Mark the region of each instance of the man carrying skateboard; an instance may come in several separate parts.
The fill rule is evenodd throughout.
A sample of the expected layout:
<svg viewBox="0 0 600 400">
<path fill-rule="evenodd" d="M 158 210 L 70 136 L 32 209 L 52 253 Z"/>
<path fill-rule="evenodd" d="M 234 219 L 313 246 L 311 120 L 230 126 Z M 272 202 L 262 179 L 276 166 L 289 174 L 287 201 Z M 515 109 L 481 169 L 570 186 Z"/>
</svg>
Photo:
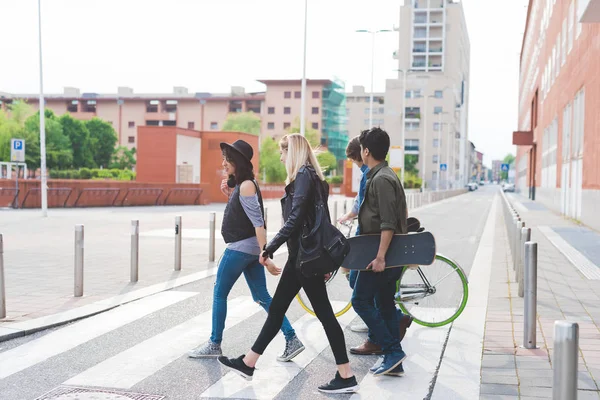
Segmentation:
<svg viewBox="0 0 600 400">
<path fill-rule="evenodd" d="M 406 357 L 401 345 L 394 297 L 396 289 L 396 282 L 400 277 L 402 268 L 386 268 L 385 257 L 394 234 L 407 234 L 407 208 L 405 194 L 398 177 L 385 161 L 390 145 L 390 139 L 387 133 L 379 128 L 373 128 L 362 132 L 359 138 L 362 159 L 369 169 L 364 199 L 358 214 L 360 232 L 364 235 L 373 234 L 381 235 L 379 247 L 376 258 L 369 263 L 366 269 L 359 272 L 352 296 L 352 304 L 355 310 L 367 325 L 374 342 L 381 346 L 384 358 L 371 369 L 375 376 L 387 374 L 399 376 L 404 373 L 402 363 Z"/>
</svg>

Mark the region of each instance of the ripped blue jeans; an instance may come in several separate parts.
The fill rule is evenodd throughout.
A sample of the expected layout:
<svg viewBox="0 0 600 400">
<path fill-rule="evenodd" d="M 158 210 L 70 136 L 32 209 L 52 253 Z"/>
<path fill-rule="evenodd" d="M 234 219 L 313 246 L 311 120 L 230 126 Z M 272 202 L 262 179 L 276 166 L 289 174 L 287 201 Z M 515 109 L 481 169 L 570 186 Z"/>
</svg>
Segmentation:
<svg viewBox="0 0 600 400">
<path fill-rule="evenodd" d="M 212 314 L 212 331 L 210 340 L 214 343 L 221 344 L 227 312 L 227 297 L 233 286 L 240 276 L 243 273 L 254 300 L 268 312 L 272 299 L 267 290 L 265 272 L 265 267 L 260 264 L 258 260 L 258 256 L 228 249 L 226 249 L 220 261 L 214 287 Z M 281 329 L 287 341 L 295 336 L 295 332 L 287 318 L 284 318 Z"/>
</svg>

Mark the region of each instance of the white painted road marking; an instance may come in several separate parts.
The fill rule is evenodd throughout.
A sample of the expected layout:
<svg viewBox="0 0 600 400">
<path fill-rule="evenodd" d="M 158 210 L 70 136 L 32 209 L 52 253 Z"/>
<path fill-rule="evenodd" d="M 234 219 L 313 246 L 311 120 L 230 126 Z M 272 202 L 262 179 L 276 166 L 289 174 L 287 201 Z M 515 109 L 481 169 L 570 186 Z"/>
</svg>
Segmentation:
<svg viewBox="0 0 600 400">
<path fill-rule="evenodd" d="M 200 315 L 146 340 L 90 368 L 65 382 L 68 385 L 75 385 L 105 387 L 128 389 L 155 373 L 170 363 L 176 360 L 196 346 L 203 340 L 207 340 L 211 332 L 212 310 L 208 310 Z M 263 309 L 248 296 L 242 296 L 228 301 L 227 330 Z"/>
<path fill-rule="evenodd" d="M 111 331 L 162 309 L 199 294 L 195 292 L 166 291 L 123 306 L 99 315 L 80 321 L 0 354 L 0 379 L 2 379 L 76 347 Z"/>
</svg>

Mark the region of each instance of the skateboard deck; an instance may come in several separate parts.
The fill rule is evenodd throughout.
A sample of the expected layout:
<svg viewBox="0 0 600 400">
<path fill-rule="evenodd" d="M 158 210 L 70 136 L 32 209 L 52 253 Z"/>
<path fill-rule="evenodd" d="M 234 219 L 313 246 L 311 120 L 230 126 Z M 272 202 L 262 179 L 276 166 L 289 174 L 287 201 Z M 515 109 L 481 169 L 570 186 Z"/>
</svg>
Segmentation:
<svg viewBox="0 0 600 400">
<path fill-rule="evenodd" d="M 429 265 L 433 263 L 436 253 L 435 237 L 429 232 L 420 232 L 422 233 L 400 234 L 394 235 L 386 255 L 386 268 L 400 267 L 413 264 L 422 265 Z M 342 267 L 349 269 L 360 270 L 364 270 L 376 257 L 379 247 L 380 239 L 380 235 L 359 235 L 348 239 L 350 246 L 350 251 L 342 263 Z"/>
</svg>

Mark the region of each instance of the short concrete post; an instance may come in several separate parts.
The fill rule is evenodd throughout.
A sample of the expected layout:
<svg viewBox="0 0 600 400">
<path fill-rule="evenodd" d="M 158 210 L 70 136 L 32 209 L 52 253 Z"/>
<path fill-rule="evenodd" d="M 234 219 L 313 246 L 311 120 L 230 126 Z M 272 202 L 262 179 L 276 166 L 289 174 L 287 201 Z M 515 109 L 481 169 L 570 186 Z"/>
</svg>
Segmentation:
<svg viewBox="0 0 600 400">
<path fill-rule="evenodd" d="M 182 216 L 176 216 L 175 221 L 175 250 L 174 271 L 181 271 L 182 241 Z"/>
<path fill-rule="evenodd" d="M 515 225 L 513 243 L 514 252 L 513 253 L 513 270 L 516 271 L 517 263 L 519 259 L 519 254 L 520 236 L 520 232 L 523 225 L 519 217 L 518 216 Z"/>
<path fill-rule="evenodd" d="M 531 228 L 522 227 L 520 230 L 519 241 L 519 246 L 517 268 L 516 274 L 517 278 L 518 286 L 518 296 L 523 298 L 524 294 L 524 290 L 525 250 L 525 243 L 531 240 Z"/>
<path fill-rule="evenodd" d="M 333 207 L 332 224 L 335 226 L 337 226 L 338 205 L 338 204 L 337 200 L 336 202 L 335 200 L 333 203 Z"/>
<path fill-rule="evenodd" d="M 265 226 L 267 226 L 268 216 L 268 208 L 266 207 L 264 207 L 264 220 Z"/>
<path fill-rule="evenodd" d="M 75 238 L 74 261 L 74 296 L 79 297 L 83 296 L 84 286 L 84 225 L 75 225 Z"/>
<path fill-rule="evenodd" d="M 131 249 L 130 272 L 130 282 L 138 282 L 139 276 L 139 220 L 131 220 Z"/>
<path fill-rule="evenodd" d="M 3 236 L 4 235 L 0 234 L 0 319 L 6 318 L 6 300 L 5 289 L 4 272 L 3 249 Z"/>
<path fill-rule="evenodd" d="M 215 246 L 216 240 L 215 235 L 216 235 L 215 231 L 216 227 L 216 214 L 215 212 L 211 212 L 209 216 L 209 262 L 214 262 L 215 260 Z"/>
<path fill-rule="evenodd" d="M 536 338 L 537 304 L 537 243 L 527 241 L 524 245 L 524 268 L 525 272 L 524 277 L 524 334 L 523 347 L 530 349 L 535 349 L 537 340 Z M 524 235 L 529 236 L 529 232 L 524 232 L 530 228 L 523 228 Z"/>
<path fill-rule="evenodd" d="M 553 368 L 553 400 L 577 400 L 578 372 L 578 359 L 579 351 L 578 347 L 579 331 L 579 327 L 577 323 L 565 321 L 556 321 L 554 329 L 554 355 L 552 364 Z"/>
</svg>

